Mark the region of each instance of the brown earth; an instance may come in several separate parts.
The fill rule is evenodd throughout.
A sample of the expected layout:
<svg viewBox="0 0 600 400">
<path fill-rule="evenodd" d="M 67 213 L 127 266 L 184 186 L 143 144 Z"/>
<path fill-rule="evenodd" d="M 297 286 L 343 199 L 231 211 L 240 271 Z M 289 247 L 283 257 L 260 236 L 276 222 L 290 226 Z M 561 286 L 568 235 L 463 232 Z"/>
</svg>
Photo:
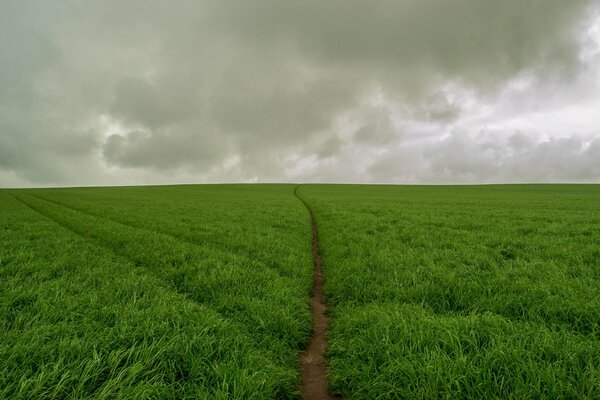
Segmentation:
<svg viewBox="0 0 600 400">
<path fill-rule="evenodd" d="M 298 188 L 297 186 L 293 194 L 302 202 L 309 212 L 311 218 L 312 232 L 312 253 L 314 264 L 314 283 L 312 295 L 310 300 L 311 304 L 311 311 L 313 322 L 313 330 L 310 342 L 307 349 L 300 358 L 301 388 L 301 392 L 305 400 L 332 400 L 336 398 L 329 395 L 327 383 L 327 376 L 328 364 L 324 354 L 325 349 L 327 344 L 326 337 L 329 325 L 329 319 L 326 314 L 326 303 L 324 291 L 322 265 L 319 249 L 318 234 L 316 223 L 312 211 L 305 202 L 297 193 Z"/>
</svg>

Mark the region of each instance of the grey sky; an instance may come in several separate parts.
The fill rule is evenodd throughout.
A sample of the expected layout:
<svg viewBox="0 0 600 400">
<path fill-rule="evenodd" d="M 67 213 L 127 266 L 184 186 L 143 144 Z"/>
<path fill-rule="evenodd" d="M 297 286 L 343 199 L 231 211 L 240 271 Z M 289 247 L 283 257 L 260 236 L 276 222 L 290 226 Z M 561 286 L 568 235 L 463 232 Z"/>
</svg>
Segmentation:
<svg viewBox="0 0 600 400">
<path fill-rule="evenodd" d="M 267 0 L 225 1 L 5 1 L 0 4 L 0 186 L 78 185 L 198 182 L 313 181 L 415 183 L 448 183 L 554 181 L 600 182 L 600 0 L 363 0 L 293 1 Z"/>
</svg>

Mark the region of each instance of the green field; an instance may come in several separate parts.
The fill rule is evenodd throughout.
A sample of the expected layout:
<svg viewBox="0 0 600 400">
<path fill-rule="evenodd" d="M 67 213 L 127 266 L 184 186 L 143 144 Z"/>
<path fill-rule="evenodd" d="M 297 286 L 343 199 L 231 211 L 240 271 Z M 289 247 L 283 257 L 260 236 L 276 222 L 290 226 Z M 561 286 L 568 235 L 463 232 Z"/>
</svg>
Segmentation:
<svg viewBox="0 0 600 400">
<path fill-rule="evenodd" d="M 15 399 L 72 398 L 175 398 L 297 398 L 297 357 L 310 335 L 311 321 L 307 303 L 312 283 L 310 221 L 303 205 L 292 194 L 293 186 L 185 186 L 169 187 L 0 191 L 0 228 L 2 245 L 0 252 L 0 398 Z"/>
<path fill-rule="evenodd" d="M 107 188 L 0 190 L 0 399 L 85 398 L 190 398 L 245 399 L 298 398 L 298 357 L 311 337 L 309 298 L 312 286 L 311 223 L 306 207 L 294 196 L 295 185 L 199 185 Z M 328 347 L 331 391 L 347 399 L 430 398 L 600 398 L 600 185 L 402 186 L 302 185 L 297 192 L 312 210 L 318 227 L 331 326 Z"/>
<path fill-rule="evenodd" d="M 524 186 L 439 187 L 365 186 L 303 186 L 301 193 L 311 205 L 318 225 L 332 322 L 329 347 L 333 390 L 347 398 L 368 399 L 400 397 L 413 398 L 600 398 L 600 186 Z"/>
</svg>

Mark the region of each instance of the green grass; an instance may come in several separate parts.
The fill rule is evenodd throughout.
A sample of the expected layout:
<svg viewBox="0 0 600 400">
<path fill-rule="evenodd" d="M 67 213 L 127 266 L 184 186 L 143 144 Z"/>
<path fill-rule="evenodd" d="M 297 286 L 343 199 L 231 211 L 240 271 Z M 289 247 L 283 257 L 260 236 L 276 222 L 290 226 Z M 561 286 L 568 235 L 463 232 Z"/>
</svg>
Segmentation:
<svg viewBox="0 0 600 400">
<path fill-rule="evenodd" d="M 293 195 L 295 185 L 201 185 L 103 188 L 0 190 L 0 399 L 179 399 L 190 398 L 243 399 L 299 398 L 298 355 L 309 339 L 311 324 L 308 302 L 312 284 L 311 225 L 305 206 Z M 551 399 L 600 398 L 600 185 L 405 186 L 302 185 L 297 192 L 313 210 L 318 226 L 330 317 L 329 348 L 331 390 L 347 399 L 480 398 Z"/>
<path fill-rule="evenodd" d="M 403 186 L 314 186 L 303 186 L 299 192 L 311 206 L 318 224 L 332 327 L 329 338 L 332 389 L 348 399 L 427 398 L 514 398 L 519 399 L 600 398 L 600 186 L 532 185 L 449 187 Z"/>
<path fill-rule="evenodd" d="M 292 196 L 293 186 L 244 185 L 42 190 L 0 191 L 0 387 L 0 398 L 20 399 L 67 398 L 175 398 L 293 398 L 298 396 L 297 356 L 307 341 L 311 326 L 308 304 L 312 272 L 310 224 L 305 207 Z"/>
</svg>

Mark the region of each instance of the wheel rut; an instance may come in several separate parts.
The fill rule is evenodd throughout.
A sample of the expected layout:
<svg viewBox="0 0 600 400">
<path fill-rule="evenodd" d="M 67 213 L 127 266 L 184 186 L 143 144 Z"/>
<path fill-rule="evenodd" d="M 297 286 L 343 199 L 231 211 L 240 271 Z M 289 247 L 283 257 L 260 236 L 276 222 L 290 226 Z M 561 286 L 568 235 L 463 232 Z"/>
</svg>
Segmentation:
<svg viewBox="0 0 600 400">
<path fill-rule="evenodd" d="M 312 210 L 304 200 L 299 196 L 298 191 L 300 184 L 294 188 L 294 195 L 303 203 L 309 214 L 311 219 L 312 239 L 312 253 L 314 268 L 314 278 L 312 294 L 310 299 L 313 324 L 313 330 L 308 347 L 302 355 L 300 359 L 301 389 L 302 396 L 306 400 L 329 400 L 338 399 L 329 394 L 327 382 L 328 363 L 324 355 L 324 353 L 327 343 L 326 337 L 329 326 L 329 319 L 326 313 L 326 300 L 324 290 L 324 282 L 321 257 L 320 255 L 318 233 L 316 222 Z"/>
<path fill-rule="evenodd" d="M 151 234 L 161 235 L 169 237 L 179 242 L 200 248 L 206 248 L 202 243 L 177 235 L 171 233 L 163 229 L 152 229 L 139 225 L 121 221 L 117 219 L 94 213 L 51 199 L 30 193 L 27 193 L 27 195 L 56 205 L 91 217 L 96 219 L 109 221 L 129 229 L 133 229 L 139 231 L 147 232 Z M 280 269 L 268 266 L 268 268 L 275 270 L 281 277 L 290 277 L 289 273 Z M 227 251 L 222 245 L 218 250 Z"/>
</svg>

